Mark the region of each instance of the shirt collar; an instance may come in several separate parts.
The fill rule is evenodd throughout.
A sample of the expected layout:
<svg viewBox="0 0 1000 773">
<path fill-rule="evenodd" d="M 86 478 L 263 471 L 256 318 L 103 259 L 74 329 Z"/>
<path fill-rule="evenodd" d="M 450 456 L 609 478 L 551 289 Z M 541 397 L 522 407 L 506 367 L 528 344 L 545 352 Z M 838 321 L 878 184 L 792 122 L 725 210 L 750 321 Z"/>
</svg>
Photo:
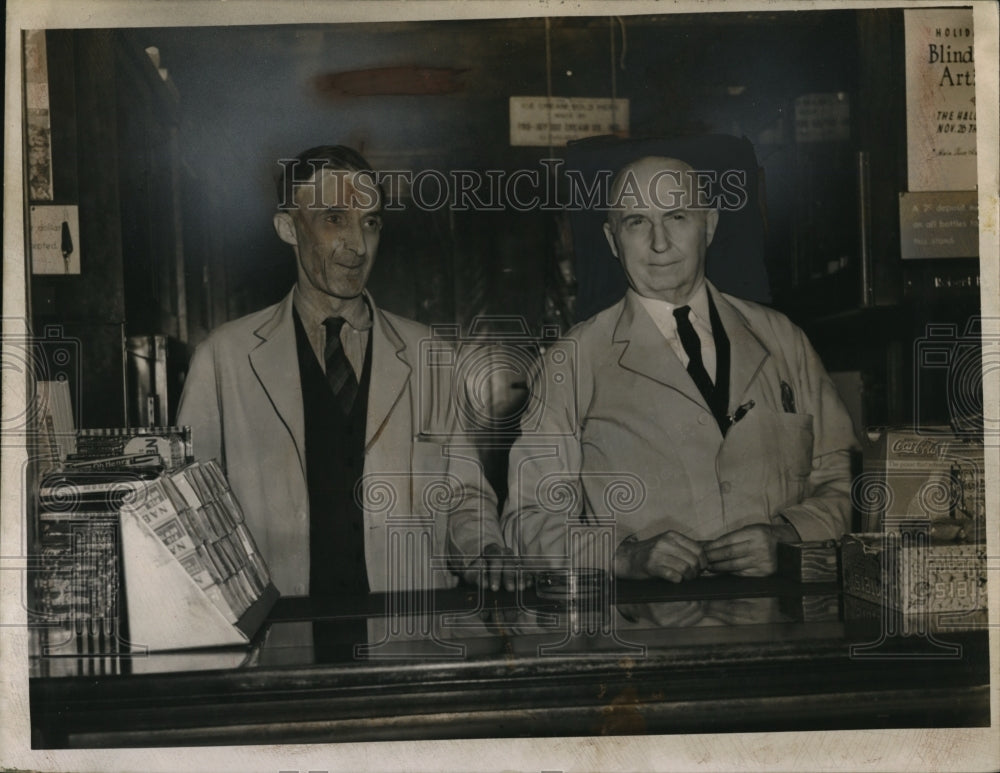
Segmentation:
<svg viewBox="0 0 1000 773">
<path fill-rule="evenodd" d="M 346 302 L 336 315 L 332 315 L 328 309 L 324 309 L 320 305 L 310 301 L 299 289 L 297 284 L 293 291 L 293 302 L 306 330 L 322 327 L 327 317 L 336 316 L 344 318 L 348 325 L 355 330 L 362 331 L 370 329 L 372 325 L 372 318 L 369 299 L 365 293 Z"/>
<path fill-rule="evenodd" d="M 692 317 L 710 325 L 710 321 L 707 288 L 706 282 L 702 281 L 699 287 L 691 297 L 686 304 L 673 304 L 664 300 L 642 296 L 630 288 L 628 292 L 632 294 L 654 319 L 660 318 L 667 319 L 673 319 L 673 311 L 681 306 L 686 305 L 692 309 Z"/>
</svg>

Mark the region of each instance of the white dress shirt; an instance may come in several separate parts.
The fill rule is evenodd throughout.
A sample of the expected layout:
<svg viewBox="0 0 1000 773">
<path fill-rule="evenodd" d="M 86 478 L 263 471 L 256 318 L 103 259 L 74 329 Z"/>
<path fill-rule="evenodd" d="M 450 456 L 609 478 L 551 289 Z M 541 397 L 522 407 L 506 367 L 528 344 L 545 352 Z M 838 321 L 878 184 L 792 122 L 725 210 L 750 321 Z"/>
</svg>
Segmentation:
<svg viewBox="0 0 1000 773">
<path fill-rule="evenodd" d="M 716 379 L 717 367 L 717 358 L 709 311 L 707 288 L 704 280 L 685 305 L 690 307 L 689 319 L 701 343 L 702 360 L 706 371 L 714 384 Z M 675 309 L 681 307 L 663 300 L 650 298 L 641 296 L 633 290 L 628 289 L 647 311 L 666 340 L 685 368 L 687 368 L 689 358 L 677 333 L 677 323 L 673 313 Z"/>
<path fill-rule="evenodd" d="M 370 308 L 364 297 L 360 296 L 346 303 L 337 315 L 343 317 L 346 323 L 341 328 L 340 337 L 344 352 L 354 371 L 356 378 L 360 381 L 363 369 L 369 334 L 372 324 Z M 293 304 L 301 320 L 311 347 L 314 352 L 321 367 L 325 374 L 325 360 L 326 330 L 324 322 L 331 315 L 328 311 L 309 301 L 295 286 L 293 294 Z"/>
</svg>

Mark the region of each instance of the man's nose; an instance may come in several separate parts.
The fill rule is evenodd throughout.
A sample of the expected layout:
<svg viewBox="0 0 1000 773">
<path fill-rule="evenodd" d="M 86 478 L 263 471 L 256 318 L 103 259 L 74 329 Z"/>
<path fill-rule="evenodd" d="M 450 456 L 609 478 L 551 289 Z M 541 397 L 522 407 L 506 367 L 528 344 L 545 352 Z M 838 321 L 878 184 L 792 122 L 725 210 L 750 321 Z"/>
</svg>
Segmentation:
<svg viewBox="0 0 1000 773">
<path fill-rule="evenodd" d="M 670 239 L 665 227 L 661 223 L 653 221 L 653 234 L 652 249 L 656 252 L 661 253 L 666 251 L 670 245 Z"/>
<path fill-rule="evenodd" d="M 345 246 L 347 247 L 360 257 L 366 256 L 367 251 L 367 245 L 364 231 L 360 219 L 351 219 L 344 238 Z"/>
</svg>

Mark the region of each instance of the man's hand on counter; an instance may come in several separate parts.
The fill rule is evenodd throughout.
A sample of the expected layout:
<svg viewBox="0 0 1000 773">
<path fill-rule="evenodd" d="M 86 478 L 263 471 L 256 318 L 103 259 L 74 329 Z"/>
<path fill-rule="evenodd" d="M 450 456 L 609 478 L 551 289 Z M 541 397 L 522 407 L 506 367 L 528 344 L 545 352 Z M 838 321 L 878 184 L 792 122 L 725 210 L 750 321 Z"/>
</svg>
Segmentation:
<svg viewBox="0 0 1000 773">
<path fill-rule="evenodd" d="M 762 577 L 774 574 L 777 568 L 777 543 L 782 542 L 799 542 L 799 535 L 791 524 L 754 524 L 730 532 L 704 545 L 705 554 L 708 560 L 708 567 L 714 572 L 722 572 L 749 577 Z"/>
<path fill-rule="evenodd" d="M 531 576 L 527 573 L 518 571 L 519 562 L 512 550 L 491 542 L 483 550 L 482 554 L 467 566 L 463 573 L 464 582 L 475 585 L 483 584 L 494 591 L 499 591 L 502 584 L 506 591 L 522 590 L 531 584 Z"/>
<path fill-rule="evenodd" d="M 677 583 L 697 577 L 709 564 L 702 547 L 698 542 L 675 531 L 667 531 L 645 540 L 627 539 L 620 544 L 615 555 L 615 572 L 618 578 L 639 579 L 658 577 Z"/>
</svg>

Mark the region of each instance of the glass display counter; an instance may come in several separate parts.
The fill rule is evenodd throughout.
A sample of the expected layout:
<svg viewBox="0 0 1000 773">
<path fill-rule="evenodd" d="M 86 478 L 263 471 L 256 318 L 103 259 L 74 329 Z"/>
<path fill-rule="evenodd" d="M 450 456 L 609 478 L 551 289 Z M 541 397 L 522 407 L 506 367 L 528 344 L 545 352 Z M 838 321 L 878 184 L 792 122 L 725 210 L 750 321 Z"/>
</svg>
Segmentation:
<svg viewBox="0 0 1000 773">
<path fill-rule="evenodd" d="M 30 698 L 33 748 L 256 744 L 488 737 L 975 726 L 989 726 L 988 638 L 985 624 L 951 614 L 908 621 L 840 593 L 837 583 L 794 583 L 778 578 L 703 577 L 685 584 L 619 581 L 608 595 L 562 595 L 549 589 L 494 593 L 466 588 L 395 597 L 382 595 L 326 601 L 291 597 L 278 600 L 265 626 L 246 648 L 147 653 L 134 641 L 129 654 L 82 656 L 83 642 L 48 642 L 48 656 L 38 646 L 31 660 Z"/>
</svg>

